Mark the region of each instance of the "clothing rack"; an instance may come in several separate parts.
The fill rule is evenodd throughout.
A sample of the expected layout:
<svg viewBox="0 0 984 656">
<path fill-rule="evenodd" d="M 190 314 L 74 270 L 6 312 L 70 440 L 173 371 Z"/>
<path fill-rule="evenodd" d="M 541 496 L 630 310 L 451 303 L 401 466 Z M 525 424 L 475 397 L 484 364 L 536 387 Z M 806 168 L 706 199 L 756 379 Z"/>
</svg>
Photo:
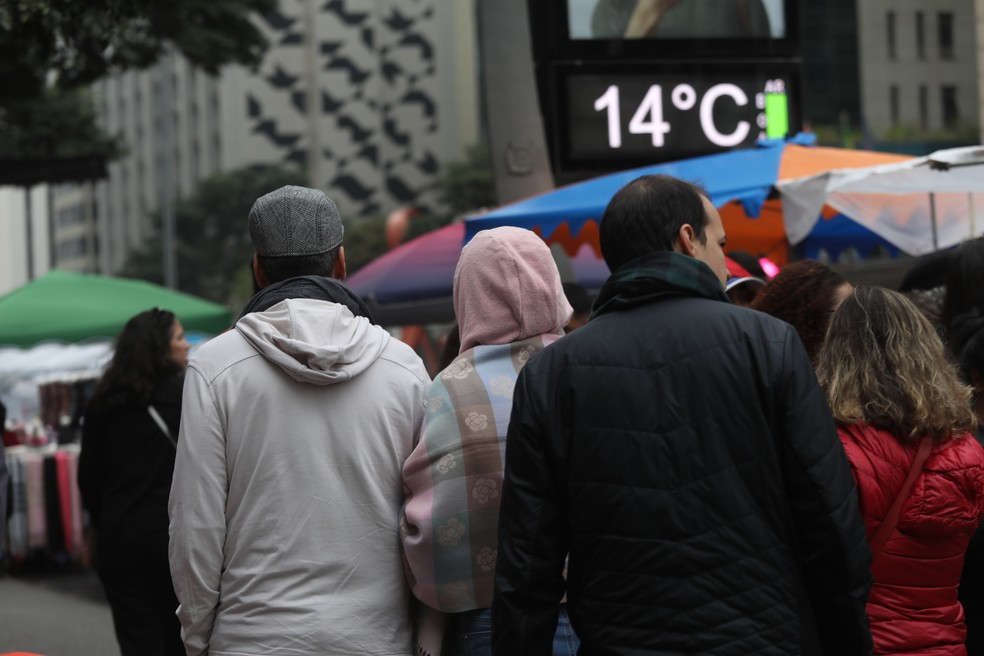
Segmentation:
<svg viewBox="0 0 984 656">
<path fill-rule="evenodd" d="M 6 459 L 11 481 L 11 499 L 12 513 L 8 522 L 8 551 L 13 564 L 21 564 L 36 556 L 43 555 L 64 561 L 81 559 L 85 553 L 81 500 L 77 482 L 80 447 L 76 443 L 71 445 L 38 447 L 16 446 L 6 449 Z"/>
</svg>

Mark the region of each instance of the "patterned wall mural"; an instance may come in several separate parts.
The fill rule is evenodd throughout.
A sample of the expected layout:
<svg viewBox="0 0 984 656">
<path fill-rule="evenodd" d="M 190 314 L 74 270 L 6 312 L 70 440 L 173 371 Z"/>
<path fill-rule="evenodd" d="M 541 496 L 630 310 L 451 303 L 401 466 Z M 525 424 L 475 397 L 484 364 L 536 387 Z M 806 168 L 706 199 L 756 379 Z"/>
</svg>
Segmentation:
<svg viewBox="0 0 984 656">
<path fill-rule="evenodd" d="M 435 0 L 310 0 L 282 0 L 279 12 L 263 17 L 263 25 L 272 45 L 258 73 L 246 78 L 245 99 L 248 127 L 244 152 L 253 153 L 256 161 L 279 160 L 307 165 L 313 184 L 326 190 L 348 215 L 379 215 L 406 204 L 427 204 L 426 189 L 439 170 L 438 128 L 440 113 L 437 76 Z"/>
</svg>

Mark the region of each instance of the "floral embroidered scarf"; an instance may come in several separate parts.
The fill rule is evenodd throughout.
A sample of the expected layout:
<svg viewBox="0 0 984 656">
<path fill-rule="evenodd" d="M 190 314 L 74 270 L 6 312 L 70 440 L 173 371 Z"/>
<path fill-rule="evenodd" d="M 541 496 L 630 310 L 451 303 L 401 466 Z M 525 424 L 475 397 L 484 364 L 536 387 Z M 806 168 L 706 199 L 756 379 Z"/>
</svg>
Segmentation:
<svg viewBox="0 0 984 656">
<path fill-rule="evenodd" d="M 427 606 L 450 613 L 491 607 L 499 509 L 508 423 L 512 407 L 512 393 L 520 370 L 532 356 L 559 337 L 550 333 L 505 345 L 477 346 L 462 353 L 434 379 L 428 399 L 420 441 L 404 465 L 403 477 L 407 498 L 401 520 L 401 531 L 413 591 Z"/>
</svg>

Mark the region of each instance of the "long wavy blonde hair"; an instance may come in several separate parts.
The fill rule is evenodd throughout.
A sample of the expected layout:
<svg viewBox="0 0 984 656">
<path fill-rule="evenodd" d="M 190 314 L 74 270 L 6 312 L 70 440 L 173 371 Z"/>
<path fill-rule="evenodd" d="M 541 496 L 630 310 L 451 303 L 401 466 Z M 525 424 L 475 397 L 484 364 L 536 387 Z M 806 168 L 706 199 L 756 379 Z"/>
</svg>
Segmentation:
<svg viewBox="0 0 984 656">
<path fill-rule="evenodd" d="M 818 378 L 827 395 L 835 420 L 847 424 L 862 422 L 892 431 L 904 442 L 928 436 L 941 441 L 976 428 L 976 419 L 971 407 L 971 389 L 961 382 L 955 367 L 947 358 L 940 338 L 929 322 L 910 301 L 899 293 L 878 287 L 860 286 L 846 299 L 835 313 L 817 360 Z"/>
</svg>

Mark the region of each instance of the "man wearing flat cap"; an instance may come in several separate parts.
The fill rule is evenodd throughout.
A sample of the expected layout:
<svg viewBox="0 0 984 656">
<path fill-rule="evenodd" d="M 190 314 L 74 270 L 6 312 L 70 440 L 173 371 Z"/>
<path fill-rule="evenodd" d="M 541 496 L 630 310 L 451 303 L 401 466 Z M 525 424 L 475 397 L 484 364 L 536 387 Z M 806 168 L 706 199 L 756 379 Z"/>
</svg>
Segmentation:
<svg viewBox="0 0 984 656">
<path fill-rule="evenodd" d="M 254 273 L 261 290 L 241 313 L 235 328 L 203 345 L 188 368 L 170 506 L 170 560 L 187 654 L 211 656 L 361 654 L 411 655 L 411 632 L 397 521 L 403 499 L 401 468 L 418 436 L 428 375 L 414 351 L 374 324 L 368 308 L 339 281 L 345 276 L 344 229 L 336 206 L 322 191 L 289 185 L 257 199 L 249 215 L 249 232 L 255 248 Z"/>
</svg>

